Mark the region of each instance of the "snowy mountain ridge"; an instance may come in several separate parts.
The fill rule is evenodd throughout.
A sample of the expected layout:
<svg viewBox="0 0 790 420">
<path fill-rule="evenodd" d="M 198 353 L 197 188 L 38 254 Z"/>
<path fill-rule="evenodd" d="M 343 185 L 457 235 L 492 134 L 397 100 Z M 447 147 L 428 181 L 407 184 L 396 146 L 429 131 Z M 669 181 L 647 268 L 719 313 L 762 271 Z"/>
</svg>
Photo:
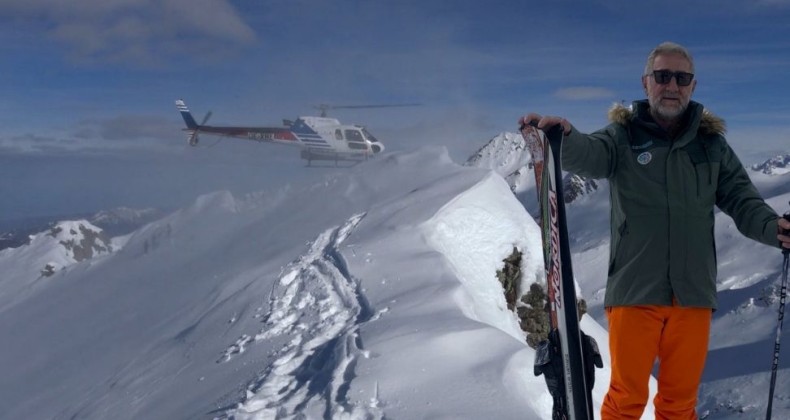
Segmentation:
<svg viewBox="0 0 790 420">
<path fill-rule="evenodd" d="M 161 213 L 159 210 L 153 208 L 135 209 L 127 207 L 119 207 L 109 210 L 102 210 L 96 213 L 90 220 L 95 224 L 104 224 L 108 225 L 135 222 L 139 220 L 155 216 Z"/>
<path fill-rule="evenodd" d="M 782 175 L 790 172 L 790 154 L 780 154 L 761 163 L 754 164 L 750 167 L 753 171 L 757 171 L 769 175 Z"/>
<path fill-rule="evenodd" d="M 113 209 L 100 211 L 92 215 L 88 220 L 93 224 L 102 228 L 104 231 L 113 236 L 126 234 L 131 232 L 143 225 L 162 218 L 165 214 L 162 210 L 154 208 L 148 208 L 138 209 L 126 207 L 118 207 Z"/>
<path fill-rule="evenodd" d="M 527 346 L 516 316 L 508 307 L 495 274 L 514 247 L 521 251 L 522 287 L 543 280 L 539 229 L 500 172 L 452 163 L 445 148 L 424 148 L 412 153 L 390 154 L 299 189 L 289 188 L 237 198 L 224 190 L 200 197 L 193 203 L 112 242 L 113 253 L 98 253 L 49 277 L 18 277 L 10 259 L 0 259 L 0 337 L 15 337 L 0 347 L 0 404 L 9 418 L 226 418 L 249 419 L 292 418 L 374 419 L 393 418 L 549 418 L 551 401 L 542 378 L 532 375 L 533 350 Z M 717 214 L 720 308 L 714 315 L 710 354 L 698 405 L 702 416 L 711 419 L 759 417 L 764 408 L 776 304 L 778 267 L 765 248 L 741 237 L 725 214 Z M 609 352 L 602 303 L 608 257 L 608 185 L 603 181 L 597 192 L 568 205 L 574 272 L 589 310 L 581 327 L 598 341 L 606 367 L 597 370 L 594 403 L 597 411 L 609 381 Z M 754 179 L 761 191 L 773 191 L 768 203 L 781 210 L 790 196 L 787 177 L 762 175 Z M 784 367 L 780 372 L 774 415 L 790 415 L 790 374 Z M 493 150 L 509 163 L 500 167 L 524 167 L 524 154 L 510 142 L 506 152 Z M 535 197 L 534 186 L 523 189 L 522 197 Z M 643 418 L 653 418 L 650 404 Z M 781 360 L 790 357 L 786 345 Z"/>
<path fill-rule="evenodd" d="M 29 272 L 24 276 L 29 279 L 34 278 L 38 275 L 45 276 L 51 276 L 57 271 L 79 262 L 113 252 L 113 245 L 110 238 L 99 228 L 85 220 L 75 221 L 62 221 L 55 224 L 47 231 L 35 235 L 31 235 L 29 244 L 18 248 L 11 248 L 0 251 L 0 265 L 16 273 Z"/>
<path fill-rule="evenodd" d="M 20 301 L 36 290 L 46 286 L 46 280 L 66 271 L 71 267 L 82 262 L 89 264 L 94 260 L 108 255 L 122 245 L 123 239 L 112 240 L 99 228 L 84 220 L 64 221 L 56 223 L 48 230 L 31 236 L 29 244 L 14 248 L 8 248 L 0 251 L 0 312 L 10 305 Z"/>
<path fill-rule="evenodd" d="M 165 216 L 163 211 L 154 208 L 136 209 L 125 207 L 119 207 L 112 209 L 99 211 L 91 215 L 87 214 L 62 216 L 54 218 L 35 218 L 28 220 L 18 221 L 13 225 L 9 222 L 5 223 L 4 231 L 0 230 L 0 250 L 8 248 L 16 248 L 30 243 L 30 237 L 50 229 L 57 223 L 63 221 L 70 221 L 85 220 L 89 223 L 99 228 L 111 237 L 127 234 L 146 224 Z"/>
<path fill-rule="evenodd" d="M 536 206 L 533 192 L 531 196 L 524 192 L 528 190 L 534 191 L 534 172 L 532 164 L 532 157 L 526 144 L 520 133 L 504 132 L 492 138 L 466 161 L 464 165 L 493 170 L 504 178 L 511 187 L 511 189 L 527 207 L 531 209 Z M 569 204 L 598 190 L 599 182 L 570 173 L 563 175 L 564 201 Z"/>
</svg>

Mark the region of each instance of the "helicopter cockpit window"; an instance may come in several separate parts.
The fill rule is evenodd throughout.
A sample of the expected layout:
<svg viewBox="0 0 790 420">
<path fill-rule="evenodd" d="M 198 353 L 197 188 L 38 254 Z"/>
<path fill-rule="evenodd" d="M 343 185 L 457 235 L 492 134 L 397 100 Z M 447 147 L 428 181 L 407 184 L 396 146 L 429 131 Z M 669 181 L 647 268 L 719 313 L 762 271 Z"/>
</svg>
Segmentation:
<svg viewBox="0 0 790 420">
<path fill-rule="evenodd" d="M 363 128 L 362 131 L 364 135 L 367 139 L 368 140 L 372 142 L 378 142 L 378 141 L 370 132 Z"/>
<path fill-rule="evenodd" d="M 364 139 L 361 132 L 356 130 L 351 130 L 347 129 L 346 131 L 345 129 L 345 137 L 347 141 L 352 142 L 364 142 Z"/>
<path fill-rule="evenodd" d="M 341 129 L 336 129 L 335 134 L 336 141 L 337 140 L 343 140 L 343 137 Z"/>
</svg>

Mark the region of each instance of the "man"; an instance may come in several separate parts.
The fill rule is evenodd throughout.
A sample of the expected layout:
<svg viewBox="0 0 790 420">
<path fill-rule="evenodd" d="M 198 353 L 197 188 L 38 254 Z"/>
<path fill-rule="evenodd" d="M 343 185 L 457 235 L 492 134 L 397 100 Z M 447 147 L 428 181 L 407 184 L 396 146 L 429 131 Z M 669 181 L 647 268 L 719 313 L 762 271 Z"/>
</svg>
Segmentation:
<svg viewBox="0 0 790 420">
<path fill-rule="evenodd" d="M 563 118 L 528 113 L 520 123 L 535 123 L 544 130 L 560 123 L 565 132 L 561 159 L 565 169 L 591 178 L 608 178 L 611 189 L 611 246 L 605 305 L 609 326 L 612 373 L 610 386 L 602 407 L 602 419 L 640 418 L 648 397 L 648 382 L 655 360 L 659 360 L 658 393 L 654 401 L 656 419 L 696 419 L 697 392 L 706 357 L 712 312 L 716 307 L 716 262 L 714 238 L 714 205 L 733 218 L 739 230 L 748 237 L 767 245 L 790 248 L 790 222 L 779 217 L 762 199 L 724 137 L 725 123 L 690 99 L 696 85 L 693 59 L 685 47 L 666 41 L 649 53 L 642 82 L 648 100 L 635 101 L 631 108 L 616 105 L 609 113 L 612 124 L 588 136 L 579 132 Z"/>
</svg>

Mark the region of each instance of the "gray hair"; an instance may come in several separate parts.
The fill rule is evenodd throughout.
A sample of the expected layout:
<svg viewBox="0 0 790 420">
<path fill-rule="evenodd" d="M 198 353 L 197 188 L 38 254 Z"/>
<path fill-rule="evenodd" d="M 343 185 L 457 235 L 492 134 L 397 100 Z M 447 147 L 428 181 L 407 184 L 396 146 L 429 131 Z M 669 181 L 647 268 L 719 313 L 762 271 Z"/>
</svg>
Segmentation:
<svg viewBox="0 0 790 420">
<path fill-rule="evenodd" d="M 667 41 L 660 44 L 652 50 L 648 56 L 644 74 L 647 75 L 652 73 L 654 61 L 657 56 L 662 55 L 677 54 L 689 61 L 691 69 L 691 73 L 695 73 L 694 61 L 689 51 L 684 47 L 676 43 Z"/>
</svg>

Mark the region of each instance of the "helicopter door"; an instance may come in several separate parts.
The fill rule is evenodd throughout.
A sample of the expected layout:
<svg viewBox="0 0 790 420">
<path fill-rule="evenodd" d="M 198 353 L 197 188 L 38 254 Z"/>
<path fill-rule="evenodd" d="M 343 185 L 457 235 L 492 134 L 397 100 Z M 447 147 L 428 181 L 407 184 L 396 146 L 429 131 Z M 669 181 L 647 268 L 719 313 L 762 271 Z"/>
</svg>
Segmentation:
<svg viewBox="0 0 790 420">
<path fill-rule="evenodd" d="M 361 131 L 354 129 L 346 129 L 344 135 L 350 149 L 355 150 L 367 150 L 368 146 Z"/>
</svg>

